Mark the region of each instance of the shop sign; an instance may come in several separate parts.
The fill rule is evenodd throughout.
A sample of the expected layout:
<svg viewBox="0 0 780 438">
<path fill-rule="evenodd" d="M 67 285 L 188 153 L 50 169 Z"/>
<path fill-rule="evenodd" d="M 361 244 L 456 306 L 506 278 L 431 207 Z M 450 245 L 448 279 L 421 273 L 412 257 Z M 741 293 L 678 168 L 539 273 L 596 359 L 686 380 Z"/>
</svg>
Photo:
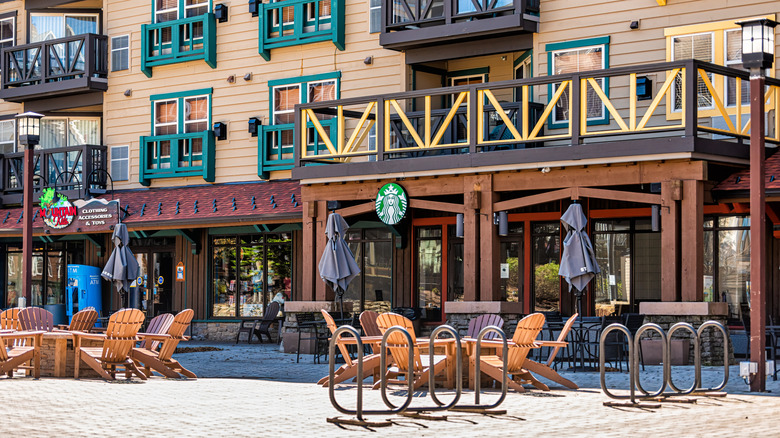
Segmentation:
<svg viewBox="0 0 780 438">
<path fill-rule="evenodd" d="M 183 262 L 179 262 L 176 266 L 176 276 L 175 280 L 178 282 L 182 282 L 185 281 L 185 266 Z"/>
<path fill-rule="evenodd" d="M 54 229 L 59 230 L 63 229 L 71 225 L 77 212 L 77 208 L 72 205 L 66 196 L 56 193 L 54 188 L 45 188 L 39 198 L 40 206 L 39 211 L 39 215 L 47 226 Z"/>
<path fill-rule="evenodd" d="M 381 187 L 375 200 L 375 210 L 380 220 L 385 224 L 392 225 L 399 223 L 404 217 L 406 213 L 408 203 L 407 196 L 403 188 L 399 185 L 395 183 L 388 183 Z"/>
<path fill-rule="evenodd" d="M 78 200 L 71 202 L 65 195 L 56 192 L 54 188 L 45 188 L 39 198 L 40 206 L 37 215 L 44 221 L 44 228 L 48 228 L 47 232 L 64 233 L 85 233 L 111 231 L 119 221 L 119 200 L 110 201 L 102 199 Z"/>
</svg>

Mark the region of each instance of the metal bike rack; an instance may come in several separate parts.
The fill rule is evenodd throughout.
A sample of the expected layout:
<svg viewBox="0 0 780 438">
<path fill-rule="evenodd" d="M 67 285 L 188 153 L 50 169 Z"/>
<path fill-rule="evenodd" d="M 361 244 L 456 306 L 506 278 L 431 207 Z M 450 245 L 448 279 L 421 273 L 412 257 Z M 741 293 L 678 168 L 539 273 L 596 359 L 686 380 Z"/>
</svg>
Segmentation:
<svg viewBox="0 0 780 438">
<path fill-rule="evenodd" d="M 727 384 L 729 377 L 729 357 L 728 353 L 729 349 L 729 339 L 726 328 L 721 323 L 711 320 L 701 324 L 697 331 L 697 335 L 698 341 L 695 345 L 695 384 L 697 392 L 714 392 L 722 390 Z M 724 340 L 723 350 L 724 354 L 723 360 L 724 366 L 724 376 L 723 380 L 718 386 L 711 388 L 701 388 L 701 346 L 702 332 L 709 327 L 716 327 L 721 333 Z"/>
<path fill-rule="evenodd" d="M 677 331 L 682 329 L 686 330 L 692 334 L 695 347 L 695 375 L 693 385 L 686 389 L 680 389 L 674 384 L 671 372 L 671 352 L 669 348 L 664 356 L 664 368 L 668 370 L 668 377 L 667 384 L 674 393 L 672 394 L 663 394 L 666 395 L 684 395 L 691 394 L 698 386 L 697 380 L 701 370 L 700 369 L 701 365 L 700 354 L 698 347 L 700 343 L 699 335 L 694 327 L 690 323 L 680 322 L 671 326 L 667 335 L 668 343 L 671 343 L 672 335 Z M 686 350 L 685 355 L 689 354 Z"/>
<path fill-rule="evenodd" d="M 634 354 L 633 339 L 631 333 L 624 325 L 615 323 L 608 326 L 602 331 L 599 344 L 600 350 L 599 361 L 600 383 L 602 392 L 610 398 L 620 400 L 629 399 L 632 405 L 637 405 L 635 393 L 635 366 L 637 359 Z M 627 396 L 614 394 L 608 390 L 606 383 L 606 358 L 604 354 L 606 337 L 611 331 L 621 331 L 627 337 L 629 349 L 628 355 L 629 365 L 628 363 L 629 373 L 629 395 Z"/>
<path fill-rule="evenodd" d="M 410 379 L 406 402 L 399 407 L 388 410 L 363 410 L 363 378 L 363 343 L 359 333 L 356 329 L 350 326 L 341 326 L 333 333 L 329 349 L 329 382 L 333 382 L 335 378 L 335 352 L 337 340 L 345 333 L 349 333 L 356 338 L 357 346 L 357 387 L 358 391 L 356 409 L 352 410 L 342 407 L 335 398 L 335 384 L 329 384 L 329 398 L 334 408 L 341 413 L 356 416 L 357 420 L 350 419 L 328 418 L 327 422 L 338 424 L 346 424 L 373 427 L 391 426 L 391 421 L 374 422 L 364 420 L 363 415 L 385 415 L 403 412 L 412 402 L 413 390 L 413 383 Z M 394 331 L 403 331 L 411 346 L 411 337 L 405 329 L 395 326 L 388 330 L 382 339 L 380 363 L 381 369 L 386 369 L 386 344 L 387 336 Z M 388 404 L 384 393 L 387 383 L 386 373 L 382 373 L 382 398 Z M 410 369 L 413 369 L 414 358 L 412 349 L 410 349 L 409 358 Z"/>
<path fill-rule="evenodd" d="M 429 389 L 432 400 L 436 403 L 437 407 L 428 409 L 420 408 L 409 408 L 416 410 L 446 410 L 451 408 L 456 405 L 460 398 L 462 393 L 462 378 L 463 374 L 462 365 L 462 348 L 460 336 L 454 328 L 448 325 L 442 325 L 434 329 L 430 336 L 429 345 L 429 364 L 434 364 L 434 350 L 435 340 L 441 332 L 447 332 L 454 336 L 456 344 L 456 359 L 455 368 L 456 366 L 455 389 L 456 393 L 453 400 L 449 403 L 445 404 L 439 400 L 435 393 L 435 376 L 431 369 L 429 373 Z"/>
<path fill-rule="evenodd" d="M 477 337 L 476 343 L 475 362 L 475 403 L 472 405 L 456 405 L 450 409 L 456 411 L 477 412 L 495 414 L 505 414 L 507 411 L 489 411 L 500 405 L 506 398 L 508 387 L 508 375 L 507 371 L 508 359 L 508 344 L 505 332 L 500 328 L 496 326 L 487 326 L 480 331 Z M 481 381 L 480 361 L 481 355 L 481 344 L 484 337 L 488 332 L 495 332 L 500 336 L 503 342 L 502 392 L 500 397 L 495 403 L 488 405 L 480 405 Z M 456 384 L 461 385 L 463 381 L 460 381 Z"/>
<path fill-rule="evenodd" d="M 644 332 L 649 330 L 656 331 L 660 335 L 662 342 L 662 357 L 664 359 L 662 384 L 659 389 L 652 393 L 642 388 L 638 366 L 633 366 L 632 371 L 635 375 L 634 379 L 636 387 L 643 395 L 643 397 L 650 398 L 658 397 L 664 393 L 667 384 L 670 378 L 670 370 L 668 358 L 670 358 L 668 337 L 660 325 L 653 323 L 648 323 L 641 326 L 637 331 L 634 337 L 633 343 L 634 351 L 633 357 L 634 365 L 638 365 L 639 361 L 639 348 L 641 336 Z"/>
</svg>

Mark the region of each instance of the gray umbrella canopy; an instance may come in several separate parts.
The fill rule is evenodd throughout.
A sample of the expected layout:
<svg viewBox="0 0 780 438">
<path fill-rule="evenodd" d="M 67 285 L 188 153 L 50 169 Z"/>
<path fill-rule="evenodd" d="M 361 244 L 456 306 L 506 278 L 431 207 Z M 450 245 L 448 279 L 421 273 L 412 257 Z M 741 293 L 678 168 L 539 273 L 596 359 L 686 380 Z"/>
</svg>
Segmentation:
<svg viewBox="0 0 780 438">
<path fill-rule="evenodd" d="M 328 238 L 328 243 L 319 263 L 319 271 L 322 279 L 336 292 L 345 292 L 350 282 L 360 273 L 360 269 L 357 264 L 352 253 L 343 238 L 349 226 L 342 216 L 336 213 L 332 213 L 328 218 L 325 231 Z"/>
<path fill-rule="evenodd" d="M 138 265 L 134 255 L 127 246 L 130 240 L 126 225 L 120 223 L 115 226 L 112 238 L 115 247 L 112 252 L 107 263 L 102 272 L 101 275 L 105 280 L 114 282 L 118 292 L 128 292 L 131 284 L 136 278 L 138 271 Z"/>
<path fill-rule="evenodd" d="M 591 279 L 600 271 L 591 242 L 585 230 L 587 219 L 583 212 L 580 204 L 572 203 L 561 219 L 567 233 L 563 243 L 564 247 L 559 272 L 569 284 L 569 292 L 573 287 L 578 291 L 583 291 Z"/>
</svg>

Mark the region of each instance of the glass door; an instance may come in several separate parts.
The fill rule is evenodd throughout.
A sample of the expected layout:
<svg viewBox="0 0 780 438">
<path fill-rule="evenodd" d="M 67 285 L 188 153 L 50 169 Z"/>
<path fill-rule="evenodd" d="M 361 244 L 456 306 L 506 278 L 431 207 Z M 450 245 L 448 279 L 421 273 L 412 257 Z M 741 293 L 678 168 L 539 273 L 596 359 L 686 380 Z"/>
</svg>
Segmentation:
<svg viewBox="0 0 780 438">
<path fill-rule="evenodd" d="M 171 252 L 144 252 L 135 253 L 139 268 L 138 277 L 136 281 L 136 292 L 130 294 L 130 307 L 139 306 L 149 319 L 162 313 L 170 313 L 173 309 L 173 256 Z M 140 304 L 136 301 L 140 299 Z"/>
<path fill-rule="evenodd" d="M 438 322 L 442 320 L 442 308 L 443 268 L 442 225 L 437 226 L 420 227 L 415 230 L 417 245 L 417 304 L 424 312 L 424 320 L 431 322 Z"/>
</svg>

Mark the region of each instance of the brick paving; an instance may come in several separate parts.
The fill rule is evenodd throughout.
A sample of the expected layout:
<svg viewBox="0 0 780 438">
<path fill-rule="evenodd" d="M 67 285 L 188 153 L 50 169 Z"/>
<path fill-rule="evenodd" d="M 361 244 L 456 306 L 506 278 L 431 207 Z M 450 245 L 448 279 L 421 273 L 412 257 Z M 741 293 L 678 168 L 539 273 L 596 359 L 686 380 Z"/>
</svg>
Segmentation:
<svg viewBox="0 0 780 438">
<path fill-rule="evenodd" d="M 29 378 L 0 379 L 0 400 L 3 414 L 0 418 L 0 431 L 5 436 L 45 437 L 78 436 L 138 437 L 161 436 L 214 437 L 239 436 L 244 437 L 285 436 L 422 436 L 472 437 L 476 435 L 511 436 L 530 433 L 556 436 L 777 436 L 776 413 L 780 407 L 780 384 L 769 379 L 769 394 L 750 394 L 733 366 L 726 398 L 699 398 L 698 404 L 665 404 L 661 409 L 612 408 L 601 406 L 608 398 L 599 390 L 598 373 L 562 373 L 582 387 L 579 391 L 571 391 L 552 385 L 550 392 L 532 390 L 524 394 L 510 393 L 501 408 L 509 412 L 503 416 L 448 412 L 446 422 L 384 415 L 367 417 L 374 420 L 392 418 L 393 426 L 374 430 L 353 426 L 340 427 L 326 422 L 327 417 L 342 416 L 330 404 L 327 390 L 312 383 L 327 373 L 327 364 L 313 364 L 311 355 L 301 356 L 301 363 L 295 364 L 295 355 L 279 353 L 276 345 L 223 345 L 189 343 L 190 347 L 211 345 L 224 350 L 176 355 L 180 361 L 202 377 L 193 381 L 153 378 L 148 381 L 114 382 L 44 378 L 36 381 Z M 354 406 L 356 391 L 351 385 L 337 390 L 337 397 L 346 407 Z M 660 375 L 659 367 L 649 367 L 642 377 L 644 387 L 654 389 Z M 692 367 L 678 367 L 674 373 L 677 386 L 689 386 Z M 383 407 L 379 391 L 367 390 L 364 396 L 366 408 Z M 618 387 L 627 383 L 627 374 L 609 373 L 609 384 Z M 431 404 L 424 391 L 416 394 L 413 407 Z M 720 369 L 708 369 L 704 383 L 720 380 Z M 473 393 L 466 392 L 462 403 L 473 403 Z M 483 402 L 492 400 L 495 395 L 483 395 Z M 400 403 L 399 393 L 393 393 L 392 398 Z M 447 393 L 441 393 L 441 399 L 449 400 Z"/>
</svg>

